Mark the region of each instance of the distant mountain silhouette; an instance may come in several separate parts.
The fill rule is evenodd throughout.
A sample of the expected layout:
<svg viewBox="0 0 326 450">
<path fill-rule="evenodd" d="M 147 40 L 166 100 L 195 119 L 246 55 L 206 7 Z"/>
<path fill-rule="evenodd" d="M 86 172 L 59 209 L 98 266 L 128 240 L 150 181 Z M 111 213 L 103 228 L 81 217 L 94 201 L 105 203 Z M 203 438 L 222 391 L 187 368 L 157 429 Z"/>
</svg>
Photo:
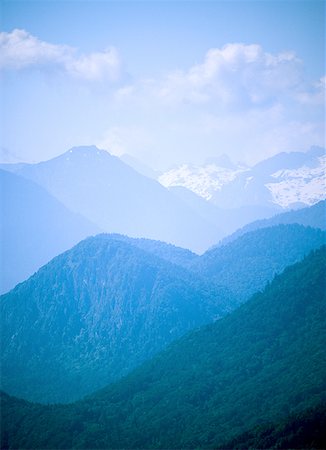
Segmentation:
<svg viewBox="0 0 326 450">
<path fill-rule="evenodd" d="M 1 259 L 0 292 L 3 293 L 11 289 L 19 282 L 23 281 L 33 274 L 41 266 L 57 255 L 68 249 L 87 236 L 100 232 L 99 228 L 80 215 L 70 211 L 43 188 L 31 181 L 5 171 L 0 170 L 1 201 L 1 221 L 0 225 L 1 243 Z"/>
<path fill-rule="evenodd" d="M 313 147 L 307 153 L 299 152 L 280 153 L 260 162 L 248 170 L 237 175 L 234 180 L 229 183 L 224 185 L 221 190 L 215 192 L 211 199 L 213 203 L 220 207 L 235 208 L 242 206 L 251 206 L 256 205 L 265 206 L 269 206 L 277 204 L 285 208 L 310 205 L 315 203 L 319 200 L 325 199 L 325 149 L 317 147 Z"/>
<path fill-rule="evenodd" d="M 202 165 L 182 164 L 163 173 L 159 176 L 159 181 L 165 186 L 170 188 L 181 187 L 188 189 L 222 209 L 231 209 L 235 215 L 239 207 L 244 211 L 256 208 L 258 214 L 247 221 L 260 219 L 265 217 L 259 214 L 259 209 L 278 209 L 282 210 L 297 208 L 312 205 L 321 200 L 325 199 L 325 182 L 326 158 L 325 149 L 320 147 L 312 147 L 308 152 L 298 152 L 280 153 L 261 161 L 252 167 L 231 163 L 227 156 L 216 158 L 210 158 Z M 241 220 L 241 212 L 238 211 L 238 227 L 245 225 L 244 219 Z M 229 229 L 229 233 L 235 230 Z"/>
<path fill-rule="evenodd" d="M 45 188 L 69 209 L 86 217 L 104 231 L 125 234 L 134 237 L 144 237 L 161 240 L 201 252 L 218 241 L 222 235 L 217 225 L 213 225 L 200 216 L 186 204 L 174 196 L 165 188 L 156 181 L 143 176 L 116 157 L 111 155 L 107 152 L 93 146 L 73 148 L 64 154 L 45 162 L 35 164 L 1 165 L 3 169 L 14 172 L 39 184 Z"/>
<path fill-rule="evenodd" d="M 280 211 L 282 210 L 276 205 L 263 206 L 255 205 L 242 206 L 237 208 L 221 208 L 208 201 L 186 188 L 181 186 L 174 186 L 169 188 L 170 192 L 171 192 L 178 197 L 190 207 L 200 216 L 213 225 L 217 225 L 222 232 L 222 236 L 227 236 L 235 231 L 240 227 L 262 218 L 268 218 L 272 217 Z"/>
<path fill-rule="evenodd" d="M 216 247 L 227 244 L 250 231 L 253 231 L 260 228 L 264 228 L 281 224 L 290 224 L 295 223 L 315 228 L 326 229 L 326 200 L 316 203 L 315 205 L 297 210 L 293 210 L 273 216 L 273 217 L 255 221 L 247 224 L 222 240 L 220 242 Z"/>
<path fill-rule="evenodd" d="M 157 178 L 160 174 L 161 173 L 152 169 L 148 166 L 131 155 L 130 155 L 126 153 L 119 157 L 123 162 L 131 167 L 142 175 L 153 179 L 157 179 Z"/>
</svg>

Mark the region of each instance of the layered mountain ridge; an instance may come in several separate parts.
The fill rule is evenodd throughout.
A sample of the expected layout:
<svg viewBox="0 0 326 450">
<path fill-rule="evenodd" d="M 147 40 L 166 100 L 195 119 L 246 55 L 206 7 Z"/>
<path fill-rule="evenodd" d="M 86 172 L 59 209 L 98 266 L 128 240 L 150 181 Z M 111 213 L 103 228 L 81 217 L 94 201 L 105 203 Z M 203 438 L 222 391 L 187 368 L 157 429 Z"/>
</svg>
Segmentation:
<svg viewBox="0 0 326 450">
<path fill-rule="evenodd" d="M 223 247 L 211 250 L 200 257 L 188 251 L 160 242 L 117 235 L 101 235 L 86 239 L 70 250 L 52 260 L 32 277 L 1 298 L 1 339 L 4 350 L 2 354 L 2 388 L 9 393 L 31 400 L 44 402 L 69 401 L 77 399 L 119 378 L 185 333 L 199 326 L 216 320 L 234 309 L 256 291 L 260 289 L 286 266 L 300 260 L 312 249 L 320 247 L 325 241 L 324 231 L 293 224 L 269 228 L 249 233 Z"/>
<path fill-rule="evenodd" d="M 222 196 L 223 207 L 206 200 L 183 186 L 165 188 L 156 181 L 141 174 L 118 158 L 93 146 L 73 148 L 54 159 L 35 164 L 2 164 L 2 178 L 9 179 L 8 171 L 13 174 L 9 185 L 5 180 L 1 181 L 3 202 L 8 211 L 3 211 L 4 220 L 3 227 L 7 230 L 16 230 L 16 234 L 8 231 L 3 241 L 4 265 L 1 293 L 6 292 L 19 282 L 23 281 L 43 264 L 85 237 L 102 231 L 123 234 L 136 238 L 147 238 L 163 241 L 201 253 L 238 229 L 255 220 L 269 218 L 282 211 L 282 207 L 267 199 L 261 202 L 260 183 L 282 167 L 286 170 L 298 170 L 304 163 L 311 171 L 321 167 L 315 162 L 322 157 L 322 150 L 317 148 L 307 153 L 281 154 L 258 164 L 252 169 L 244 168 L 246 177 L 249 169 L 255 174 L 250 185 L 258 187 L 258 194 L 243 186 L 241 174 L 225 185 L 221 174 L 215 174 L 221 190 L 214 193 Z M 219 164 L 225 166 L 223 170 L 232 171 L 237 169 L 226 157 L 208 161 L 209 165 Z M 35 236 L 39 236 L 40 242 L 25 249 L 27 241 L 33 242 Z M 324 183 L 318 181 L 314 192 L 315 198 Z M 23 187 L 24 181 L 34 183 L 34 189 Z M 297 188 L 289 187 L 288 192 L 294 195 Z M 231 198 L 225 189 L 231 190 Z M 244 202 L 240 199 L 244 196 L 248 199 Z M 235 205 L 233 197 L 240 201 Z M 51 215 L 48 209 L 53 205 Z M 61 212 L 54 212 L 60 206 Z M 46 195 L 52 197 L 44 201 Z M 43 201 L 39 200 L 42 191 Z M 15 196 L 9 194 L 15 190 Z M 57 229 L 51 234 L 50 229 Z M 28 229 L 23 231 L 24 224 Z M 9 204 L 5 198 L 10 198 Z"/>
<path fill-rule="evenodd" d="M 210 284 L 182 268 L 155 255 L 155 250 L 148 252 L 134 245 L 126 238 L 107 235 L 99 235 L 83 241 L 72 249 L 57 257 L 41 269 L 32 277 L 1 298 L 1 338 L 3 349 L 1 362 L 2 370 L 1 387 L 8 392 L 34 401 L 51 402 L 75 400 L 122 376 L 187 331 L 214 320 L 234 308 L 236 301 L 228 289 Z"/>
<path fill-rule="evenodd" d="M 2 448 L 219 448 L 283 442 L 295 442 L 307 430 L 306 442 L 316 442 L 322 409 L 313 410 L 326 400 L 325 325 L 325 200 L 317 202 L 323 187 L 323 150 L 316 148 L 306 153 L 279 154 L 250 168 L 234 166 L 227 157 L 206 161 L 215 180 L 209 201 L 181 185 L 167 188 L 136 171 L 156 177 L 138 161 L 126 156 L 130 167 L 117 158 L 94 147 L 79 147 L 44 163 L 3 165 L 0 173 L 2 204 L 2 283 L 6 291 L 19 281 L 24 281 L 1 297 L 1 388 L 7 392 L 2 395 L 1 428 Z M 36 405 L 24 400 L 52 403 L 78 401 L 68 405 Z M 290 417 L 305 417 L 302 426 Z M 205 170 L 199 173 L 205 182 Z M 215 166 L 229 172 L 216 171 Z"/>
<path fill-rule="evenodd" d="M 5 170 L 11 171 L 40 185 L 70 210 L 81 215 L 95 223 L 100 229 L 106 232 L 125 234 L 134 237 L 144 237 L 165 241 L 200 252 L 205 250 L 209 245 L 214 243 L 221 234 L 217 225 L 209 223 L 186 204 L 172 194 L 156 181 L 140 174 L 116 157 L 103 150 L 99 150 L 94 146 L 88 147 L 77 147 L 51 160 L 35 164 L 18 164 L 0 165 Z"/>
<path fill-rule="evenodd" d="M 298 210 L 291 210 L 287 212 L 276 215 L 272 217 L 259 220 L 250 223 L 239 229 L 220 241 L 216 246 L 224 245 L 251 231 L 281 224 L 300 224 L 306 227 L 318 228 L 324 230 L 326 227 L 326 201 L 323 200 L 310 207 L 302 208 Z"/>
<path fill-rule="evenodd" d="M 272 206 L 276 205 L 282 208 L 310 205 L 325 199 L 325 180 L 326 164 L 325 149 L 313 147 L 307 152 L 281 153 L 258 163 L 251 168 L 241 165 L 231 165 L 229 161 L 220 160 L 216 161 L 211 161 L 207 164 L 202 166 L 195 166 L 183 165 L 161 174 L 159 180 L 165 187 L 182 186 L 220 207 L 225 208 L 235 208 L 248 205 Z"/>
<path fill-rule="evenodd" d="M 133 372 L 127 377 L 82 401 L 66 406 L 40 406 L 3 395 L 2 400 L 5 407 L 2 418 L 3 440 L 5 448 L 218 448 L 257 425 L 279 421 L 290 414 L 300 413 L 326 400 L 325 335 L 326 326 L 325 279 L 324 274 L 326 251 L 325 246 L 308 256 L 301 262 L 289 267 L 270 284 L 263 292 L 252 297 L 249 301 L 227 317 L 190 334 L 175 342 L 165 351 Z"/>
<path fill-rule="evenodd" d="M 101 229 L 79 214 L 72 212 L 39 185 L 15 174 L 0 170 L 1 202 L 1 221 L 0 225 L 1 239 L 1 260 L 0 293 L 6 292 L 13 288 L 17 283 L 26 279 L 51 259 L 76 244 L 85 237 L 99 233 Z"/>
</svg>

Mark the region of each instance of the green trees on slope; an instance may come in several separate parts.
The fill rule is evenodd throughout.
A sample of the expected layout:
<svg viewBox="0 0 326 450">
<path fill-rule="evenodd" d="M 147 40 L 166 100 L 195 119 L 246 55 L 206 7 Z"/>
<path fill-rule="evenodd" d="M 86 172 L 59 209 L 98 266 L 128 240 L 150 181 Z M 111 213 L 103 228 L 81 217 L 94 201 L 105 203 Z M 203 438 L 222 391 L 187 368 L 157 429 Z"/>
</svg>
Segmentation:
<svg viewBox="0 0 326 450">
<path fill-rule="evenodd" d="M 220 450 L 229 449 L 237 450 L 260 449 L 326 449 L 326 403 L 321 404 L 290 416 L 277 423 L 273 423 L 268 425 L 258 426 L 228 442 L 219 447 Z"/>
<path fill-rule="evenodd" d="M 256 426 L 280 421 L 287 416 L 314 406 L 326 399 L 326 357 L 325 246 L 309 256 L 302 262 L 288 268 L 264 290 L 228 316 L 195 332 L 190 333 L 174 343 L 166 350 L 122 380 L 78 403 L 62 406 L 40 406 L 3 396 L 3 429 L 7 448 L 215 448 Z"/>
<path fill-rule="evenodd" d="M 188 331 L 216 319 L 230 310 L 236 302 L 226 288 L 214 286 L 180 267 L 132 245 L 127 241 L 122 241 L 103 235 L 93 238 L 89 238 L 53 260 L 32 277 L 1 298 L 2 388 L 7 392 L 32 401 L 49 402 L 62 402 L 73 401 L 102 387 L 124 375 L 129 371 L 164 348 L 172 341 Z"/>
</svg>

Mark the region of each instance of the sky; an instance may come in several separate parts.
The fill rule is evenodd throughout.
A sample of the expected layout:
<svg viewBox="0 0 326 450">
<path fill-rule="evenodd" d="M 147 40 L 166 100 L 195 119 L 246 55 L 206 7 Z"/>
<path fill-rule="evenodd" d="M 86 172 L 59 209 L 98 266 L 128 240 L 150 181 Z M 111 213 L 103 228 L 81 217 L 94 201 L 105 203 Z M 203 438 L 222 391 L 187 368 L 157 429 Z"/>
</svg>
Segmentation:
<svg viewBox="0 0 326 450">
<path fill-rule="evenodd" d="M 1 104 L 0 130 L 1 162 L 36 162 L 53 158 L 74 146 L 94 144 L 118 156 L 126 152 L 154 169 L 163 170 L 182 163 L 203 164 L 207 158 L 227 154 L 232 160 L 252 164 L 282 151 L 307 151 L 312 145 L 325 146 L 325 2 L 316 0 L 205 1 L 169 0 L 164 1 L 56 0 L 31 1 L 1 0 L 0 62 Z"/>
</svg>

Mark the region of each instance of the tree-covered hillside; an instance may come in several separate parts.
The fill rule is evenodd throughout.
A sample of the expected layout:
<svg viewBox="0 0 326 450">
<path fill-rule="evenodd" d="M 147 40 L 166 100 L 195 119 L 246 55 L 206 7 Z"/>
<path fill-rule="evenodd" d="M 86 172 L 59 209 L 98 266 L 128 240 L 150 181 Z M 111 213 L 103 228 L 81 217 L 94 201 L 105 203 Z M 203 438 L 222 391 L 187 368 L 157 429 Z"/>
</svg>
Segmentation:
<svg viewBox="0 0 326 450">
<path fill-rule="evenodd" d="M 50 262 L 29 279 L 1 298 L 1 335 L 2 349 L 1 362 L 2 370 L 1 385 L 6 392 L 31 400 L 45 402 L 71 401 L 91 392 L 122 376 L 184 333 L 201 325 L 217 319 L 234 307 L 235 301 L 225 288 L 214 286 L 198 278 L 184 269 L 130 244 L 103 234 L 93 238 L 87 239 Z"/>
<path fill-rule="evenodd" d="M 239 301 L 243 301 L 256 292 L 263 289 L 268 281 L 272 280 L 275 274 L 282 272 L 287 266 L 293 264 L 301 259 L 313 249 L 317 248 L 326 243 L 326 233 L 319 229 L 315 229 L 296 224 L 282 225 L 260 229 L 250 232 L 223 246 L 211 249 L 193 262 L 191 269 L 232 290 Z"/>
<path fill-rule="evenodd" d="M 278 214 L 272 217 L 254 221 L 244 226 L 222 240 L 217 246 L 224 245 L 251 231 L 253 231 L 261 228 L 265 228 L 282 224 L 291 224 L 296 223 L 307 227 L 318 228 L 325 230 L 326 226 L 326 201 L 324 200 L 312 206 L 303 208 L 297 210 L 293 210 Z"/>
<path fill-rule="evenodd" d="M 218 450 L 233 449 L 231 450 L 266 449 L 326 449 L 326 404 L 323 403 L 315 407 L 309 408 L 299 413 L 294 414 L 276 423 L 258 426 L 253 429 L 222 445 Z"/>
<path fill-rule="evenodd" d="M 215 448 L 256 426 L 280 421 L 287 416 L 317 405 L 326 400 L 326 321 L 325 278 L 326 251 L 324 247 L 309 255 L 305 260 L 288 268 L 261 292 L 253 296 L 250 300 L 228 316 L 195 332 L 190 333 L 171 345 L 168 349 L 118 382 L 78 403 L 61 406 L 39 406 L 3 395 L 3 413 L 2 424 L 5 448 Z"/>
<path fill-rule="evenodd" d="M 132 245 L 145 251 L 153 254 L 160 258 L 172 263 L 186 268 L 190 268 L 194 261 L 198 260 L 199 256 L 187 249 L 175 246 L 171 244 L 161 241 L 154 240 L 143 238 L 132 238 L 125 235 L 115 234 L 109 234 L 111 235 L 106 235 L 106 239 L 110 239 L 115 240 L 126 242 Z"/>
</svg>

